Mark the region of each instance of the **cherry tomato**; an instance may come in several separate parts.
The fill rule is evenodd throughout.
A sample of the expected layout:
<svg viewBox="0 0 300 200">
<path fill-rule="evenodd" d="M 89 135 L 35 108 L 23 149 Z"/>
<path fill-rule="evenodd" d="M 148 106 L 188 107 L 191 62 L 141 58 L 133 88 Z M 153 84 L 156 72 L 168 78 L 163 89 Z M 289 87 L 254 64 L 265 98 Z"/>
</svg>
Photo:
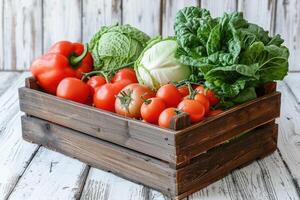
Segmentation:
<svg viewBox="0 0 300 200">
<path fill-rule="evenodd" d="M 215 93 L 212 90 L 208 89 L 205 91 L 205 89 L 203 85 L 199 85 L 195 90 L 196 90 L 200 93 L 202 93 L 207 97 L 209 101 L 211 106 L 213 106 L 217 104 L 218 102 L 219 104 L 220 99 L 216 97 Z"/>
<path fill-rule="evenodd" d="M 90 105 L 92 102 L 93 92 L 93 88 L 85 83 L 79 79 L 71 77 L 67 77 L 69 78 L 64 78 L 58 85 L 56 93 L 57 96 L 63 98 L 77 102 Z"/>
<path fill-rule="evenodd" d="M 215 109 L 217 110 L 213 110 L 209 111 L 208 115 L 209 117 L 218 115 L 219 114 L 223 112 L 223 110 L 219 109 Z"/>
<path fill-rule="evenodd" d="M 94 105 L 98 108 L 113 112 L 115 111 L 115 103 L 116 97 L 115 97 L 118 93 L 115 88 L 113 83 L 108 83 L 96 88 L 93 100 L 94 101 Z"/>
<path fill-rule="evenodd" d="M 103 86 L 106 82 L 105 78 L 102 76 L 94 76 L 90 78 L 87 82 L 87 84 L 94 88 L 94 89 L 101 86 L 102 84 Z"/>
<path fill-rule="evenodd" d="M 166 128 L 170 128 L 170 124 L 172 117 L 176 116 L 177 114 L 176 108 L 170 107 L 172 108 L 168 108 L 162 111 L 162 112 L 159 116 L 159 118 L 158 123 L 160 127 Z"/>
<path fill-rule="evenodd" d="M 165 110 L 166 106 L 165 102 L 161 99 L 156 97 L 155 98 L 151 98 L 147 100 L 142 104 L 141 109 L 141 115 L 143 119 L 147 122 L 155 124 L 159 123 L 158 122 L 159 117 L 162 111 Z"/>
<path fill-rule="evenodd" d="M 206 96 L 202 93 L 199 93 L 194 96 L 194 100 L 198 101 L 199 102 L 204 106 L 205 110 L 205 114 L 206 116 L 209 112 L 210 106 L 210 102 Z"/>
<path fill-rule="evenodd" d="M 205 113 L 205 108 L 199 101 L 187 99 L 184 99 L 184 100 L 180 102 L 177 108 L 182 111 L 188 113 L 190 115 L 190 119 L 192 123 L 198 122 L 202 120 L 203 120 Z"/>
<path fill-rule="evenodd" d="M 176 107 L 181 100 L 182 98 L 181 94 L 176 87 L 172 84 L 167 84 L 163 86 L 157 91 L 157 92 L 156 96 L 162 99 L 166 102 L 167 107 Z"/>
<path fill-rule="evenodd" d="M 182 97 L 184 97 L 188 95 L 189 95 L 189 91 L 188 86 L 184 85 L 179 87 L 178 86 L 178 91 L 179 91 Z"/>
<path fill-rule="evenodd" d="M 137 77 L 135 71 L 131 68 L 124 68 L 117 72 L 111 81 L 113 83 L 119 81 L 124 80 L 126 79 L 131 81 L 131 83 L 136 83 L 138 82 Z"/>
<path fill-rule="evenodd" d="M 116 113 L 117 113 L 124 116 L 135 118 L 141 118 L 141 114 L 140 110 L 143 103 L 145 99 L 148 99 L 155 96 L 155 93 L 149 88 L 143 85 L 141 85 L 137 83 L 134 83 L 127 86 L 120 91 L 115 102 L 115 109 Z"/>
</svg>

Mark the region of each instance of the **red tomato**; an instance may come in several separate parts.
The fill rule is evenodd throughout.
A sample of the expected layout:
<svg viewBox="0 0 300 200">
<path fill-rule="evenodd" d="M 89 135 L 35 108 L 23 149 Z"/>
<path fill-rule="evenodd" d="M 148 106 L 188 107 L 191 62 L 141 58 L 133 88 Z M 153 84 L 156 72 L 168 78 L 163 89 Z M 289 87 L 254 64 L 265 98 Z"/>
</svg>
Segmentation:
<svg viewBox="0 0 300 200">
<path fill-rule="evenodd" d="M 132 83 L 131 80 L 125 79 L 123 80 L 121 80 L 114 83 L 113 84 L 117 93 L 118 94 L 123 88 Z"/>
<path fill-rule="evenodd" d="M 209 117 L 218 115 L 219 114 L 223 112 L 223 110 L 217 109 L 218 110 L 213 110 L 209 111 L 208 115 Z"/>
<path fill-rule="evenodd" d="M 64 78 L 58 85 L 56 93 L 57 96 L 63 98 L 77 102 L 85 104 L 91 104 L 92 102 L 93 92 L 93 88 L 85 83 L 79 79 L 71 77 L 67 77 L 69 78 Z"/>
<path fill-rule="evenodd" d="M 135 71 L 131 68 L 124 68 L 117 72 L 111 81 L 113 83 L 119 81 L 124 80 L 126 79 L 131 81 L 131 83 L 136 83 L 138 82 L 137 77 Z"/>
<path fill-rule="evenodd" d="M 165 103 L 162 99 L 155 97 L 156 98 L 151 98 L 147 100 L 142 104 L 141 109 L 141 115 L 143 119 L 147 122 L 155 124 L 159 123 L 158 122 L 159 117 L 162 111 L 166 108 L 166 104 Z"/>
<path fill-rule="evenodd" d="M 189 95 L 189 91 L 188 86 L 184 85 L 179 87 L 178 86 L 178 91 L 179 91 L 182 97 L 184 97 L 188 95 Z"/>
<path fill-rule="evenodd" d="M 159 116 L 159 118 L 158 123 L 160 127 L 166 128 L 170 128 L 170 123 L 172 118 L 177 115 L 177 113 L 176 108 L 175 108 L 171 107 L 173 108 L 168 108 L 162 111 L 162 112 Z"/>
<path fill-rule="evenodd" d="M 96 88 L 93 100 L 94 101 L 94 105 L 98 108 L 113 112 L 115 111 L 115 105 L 114 107 L 116 97 L 115 97 L 118 93 L 115 88 L 113 83 L 108 83 Z"/>
<path fill-rule="evenodd" d="M 199 85 L 195 90 L 196 90 L 200 93 L 202 93 L 207 97 L 209 101 L 211 106 L 213 106 L 217 104 L 218 102 L 219 104 L 220 99 L 216 97 L 215 93 L 212 90 L 208 89 L 205 91 L 205 89 L 203 85 Z"/>
<path fill-rule="evenodd" d="M 157 91 L 157 92 L 156 96 L 162 99 L 166 102 L 167 107 L 176 107 L 181 100 L 182 98 L 181 94 L 176 87 L 172 84 L 167 84 L 163 86 Z"/>
<path fill-rule="evenodd" d="M 199 102 L 204 106 L 205 110 L 205 114 L 206 116 L 209 112 L 210 106 L 210 102 L 206 96 L 202 93 L 199 93 L 194 96 L 194 100 L 198 101 Z"/>
<path fill-rule="evenodd" d="M 101 86 L 102 84 L 103 86 L 106 82 L 105 78 L 102 76 L 94 76 L 90 78 L 87 82 L 87 84 L 94 88 L 94 89 Z"/>
<path fill-rule="evenodd" d="M 134 83 L 127 86 L 120 91 L 115 102 L 115 112 L 121 115 L 134 118 L 140 118 L 141 114 L 140 110 L 143 103 L 145 99 L 148 99 L 155 96 L 155 93 L 149 88 L 145 86 L 141 85 L 137 83 Z"/>
<path fill-rule="evenodd" d="M 202 120 L 203 120 L 205 113 L 205 107 L 199 102 L 195 100 L 185 99 L 184 100 L 180 102 L 177 108 L 182 111 L 188 113 L 190 115 L 190 119 L 192 123 L 198 122 Z"/>
</svg>

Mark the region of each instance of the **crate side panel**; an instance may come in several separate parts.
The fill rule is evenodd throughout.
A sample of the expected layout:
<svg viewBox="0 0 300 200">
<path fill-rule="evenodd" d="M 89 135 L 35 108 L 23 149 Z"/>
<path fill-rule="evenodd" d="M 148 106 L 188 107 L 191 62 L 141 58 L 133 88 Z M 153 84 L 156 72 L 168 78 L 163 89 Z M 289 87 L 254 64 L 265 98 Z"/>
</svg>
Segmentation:
<svg viewBox="0 0 300 200">
<path fill-rule="evenodd" d="M 159 129 L 157 127 L 133 120 L 124 118 L 111 113 L 99 110 L 95 108 L 59 98 L 36 90 L 25 88 L 21 88 L 19 91 L 21 110 L 30 115 L 56 123 L 93 136 L 132 149 L 175 164 L 174 133 L 171 131 Z"/>
<path fill-rule="evenodd" d="M 156 189 L 168 195 L 174 194 L 175 182 L 175 170 L 171 169 L 167 163 L 122 147 L 81 133 L 34 117 L 23 116 L 22 121 L 23 137 L 25 140 L 33 142 L 75 158 L 87 163 L 92 166 L 111 172 L 119 176 L 126 178 L 135 182 L 144 184 L 148 186 Z"/>
<path fill-rule="evenodd" d="M 209 119 L 201 125 L 188 128 L 183 133 L 176 134 L 177 160 L 177 166 L 184 166 L 189 160 L 214 147 L 227 141 L 243 132 L 249 131 L 257 127 L 274 120 L 280 113 L 280 93 L 277 92 L 257 99 L 253 101 L 240 105 L 221 114 L 212 119 Z"/>
<path fill-rule="evenodd" d="M 271 153 L 276 150 L 277 144 L 273 136 L 277 134 L 278 131 L 277 124 L 268 124 L 254 130 L 250 133 L 236 139 L 228 144 L 225 144 L 199 156 L 187 166 L 178 170 L 177 176 L 178 196 L 185 196 L 194 192 L 222 178 L 235 169 L 249 164 L 258 158 L 261 158 Z"/>
</svg>

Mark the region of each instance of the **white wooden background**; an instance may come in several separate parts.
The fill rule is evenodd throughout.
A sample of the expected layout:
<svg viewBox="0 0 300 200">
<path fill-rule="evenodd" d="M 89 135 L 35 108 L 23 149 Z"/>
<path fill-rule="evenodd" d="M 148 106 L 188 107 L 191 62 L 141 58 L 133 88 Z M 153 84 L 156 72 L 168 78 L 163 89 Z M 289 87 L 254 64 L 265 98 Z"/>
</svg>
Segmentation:
<svg viewBox="0 0 300 200">
<path fill-rule="evenodd" d="M 290 71 L 300 71 L 300 25 L 300 0 L 0 0 L 0 70 L 26 70 L 30 65 L 32 59 L 43 53 L 51 44 L 59 40 L 66 40 L 88 42 L 91 37 L 98 29 L 101 25 L 108 25 L 115 22 L 132 24 L 152 36 L 160 34 L 165 36 L 173 33 L 172 27 L 175 14 L 177 10 L 189 5 L 195 5 L 209 9 L 214 16 L 219 16 L 225 11 L 243 11 L 245 16 L 249 21 L 257 23 L 269 30 L 271 34 L 278 33 L 282 35 L 290 49 L 291 54 L 290 61 Z"/>
</svg>

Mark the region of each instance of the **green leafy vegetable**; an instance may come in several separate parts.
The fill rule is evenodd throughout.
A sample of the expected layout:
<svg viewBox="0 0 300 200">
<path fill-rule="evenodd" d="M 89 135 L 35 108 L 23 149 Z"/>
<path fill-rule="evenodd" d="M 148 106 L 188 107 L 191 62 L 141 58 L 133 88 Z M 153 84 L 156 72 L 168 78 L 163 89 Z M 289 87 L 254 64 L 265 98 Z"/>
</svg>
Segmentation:
<svg viewBox="0 0 300 200">
<path fill-rule="evenodd" d="M 128 63 L 135 61 L 143 50 L 147 42 L 150 38 L 149 36 L 137 29 L 129 25 L 114 25 L 112 26 L 105 26 L 101 27 L 99 31 L 94 35 L 89 44 L 89 50 L 91 53 L 94 60 L 94 65 L 96 70 L 106 69 L 113 69 Z"/>
<path fill-rule="evenodd" d="M 190 67 L 179 63 L 175 56 L 176 51 L 178 47 L 178 43 L 177 43 L 175 38 L 170 37 L 163 39 L 160 36 L 151 40 L 140 56 L 137 60 L 135 64 L 135 70 L 138 76 L 139 82 L 153 89 L 157 89 L 161 86 L 170 82 L 175 81 L 180 81 L 186 79 L 190 76 L 191 72 Z"/>
<path fill-rule="evenodd" d="M 282 80 L 287 73 L 289 52 L 287 48 L 281 44 L 284 42 L 278 34 L 273 37 L 269 37 L 268 32 L 259 26 L 254 24 L 248 23 L 243 17 L 242 13 L 236 12 L 229 14 L 225 13 L 222 17 L 216 18 L 212 18 L 209 11 L 196 7 L 187 7 L 177 12 L 175 20 L 174 27 L 175 33 L 179 46 L 176 52 L 176 57 L 182 64 L 189 65 L 193 72 L 189 80 L 194 81 L 204 80 L 207 87 L 215 91 L 218 96 L 222 98 L 222 104 L 226 106 L 247 101 L 256 97 L 255 88 L 267 82 L 275 80 Z"/>
</svg>

